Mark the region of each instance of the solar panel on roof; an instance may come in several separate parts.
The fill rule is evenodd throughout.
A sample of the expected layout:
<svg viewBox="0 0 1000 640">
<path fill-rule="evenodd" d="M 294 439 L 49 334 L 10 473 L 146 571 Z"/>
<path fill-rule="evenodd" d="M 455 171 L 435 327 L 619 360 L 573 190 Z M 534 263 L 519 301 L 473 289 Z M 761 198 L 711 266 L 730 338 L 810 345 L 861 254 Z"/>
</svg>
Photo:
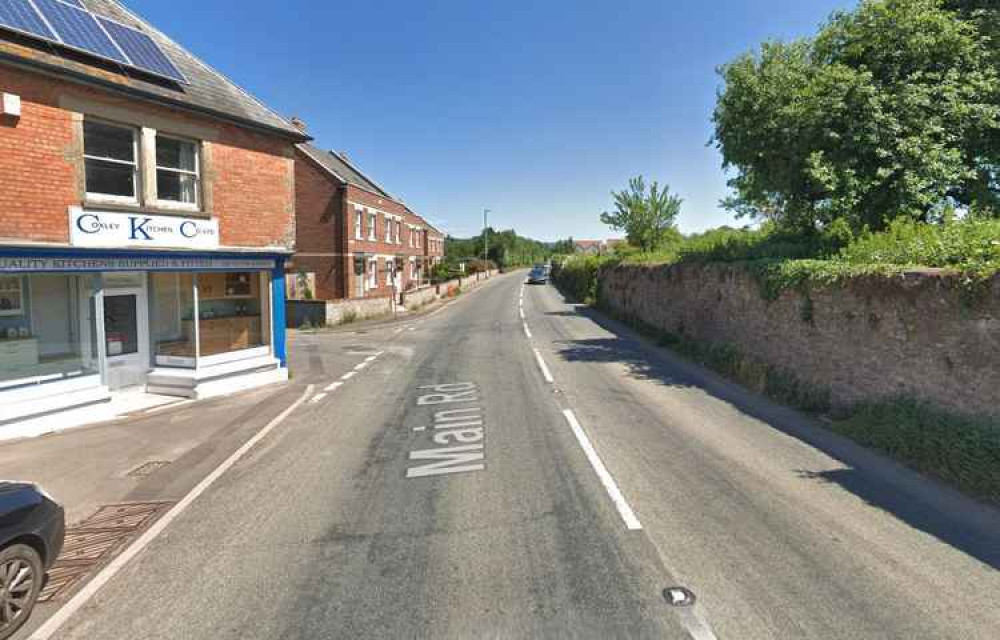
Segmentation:
<svg viewBox="0 0 1000 640">
<path fill-rule="evenodd" d="M 133 66 L 146 71 L 183 82 L 185 79 L 183 75 L 150 36 L 140 31 L 99 16 L 98 19 L 107 31 L 131 60 Z"/>
<path fill-rule="evenodd" d="M 27 0 L 0 0 L 0 25 L 47 39 L 54 40 L 55 36 L 35 10 Z"/>
<path fill-rule="evenodd" d="M 111 60 L 126 64 L 129 63 L 91 13 L 58 0 L 34 0 L 35 4 L 59 35 L 63 44 L 83 50 Z"/>
</svg>

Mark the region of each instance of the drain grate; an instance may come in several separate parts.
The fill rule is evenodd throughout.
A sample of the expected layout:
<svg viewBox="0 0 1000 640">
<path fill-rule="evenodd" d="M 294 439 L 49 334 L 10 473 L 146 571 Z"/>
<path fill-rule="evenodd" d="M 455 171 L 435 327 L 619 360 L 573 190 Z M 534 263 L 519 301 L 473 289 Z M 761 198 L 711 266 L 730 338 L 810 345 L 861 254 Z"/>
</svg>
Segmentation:
<svg viewBox="0 0 1000 640">
<path fill-rule="evenodd" d="M 173 503 L 161 502 L 145 502 L 143 503 L 126 503 L 103 506 L 91 516 L 77 525 L 77 529 L 85 530 L 104 529 L 139 529 Z"/>
<path fill-rule="evenodd" d="M 130 477 L 146 477 L 150 476 L 157 471 L 171 464 L 170 461 L 155 460 L 146 462 L 125 474 Z"/>
<path fill-rule="evenodd" d="M 90 517 L 67 529 L 62 553 L 47 573 L 47 581 L 39 597 L 39 601 L 48 602 L 59 599 L 71 591 L 92 572 L 113 556 L 139 535 L 142 531 L 175 503 L 169 502 L 144 502 L 115 504 L 102 506 Z"/>
<path fill-rule="evenodd" d="M 49 602 L 71 589 L 83 578 L 88 574 L 95 564 L 90 562 L 76 564 L 65 562 L 60 558 L 54 566 L 49 569 L 45 585 L 39 594 L 38 601 L 42 603 Z"/>
</svg>

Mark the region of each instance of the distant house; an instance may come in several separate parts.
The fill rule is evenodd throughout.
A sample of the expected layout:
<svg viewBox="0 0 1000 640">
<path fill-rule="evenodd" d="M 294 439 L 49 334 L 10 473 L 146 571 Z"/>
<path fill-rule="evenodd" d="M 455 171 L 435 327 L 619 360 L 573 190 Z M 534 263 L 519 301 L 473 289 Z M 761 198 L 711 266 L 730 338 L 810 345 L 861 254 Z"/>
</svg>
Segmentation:
<svg viewBox="0 0 1000 640">
<path fill-rule="evenodd" d="M 576 252 L 589 255 L 599 255 L 603 249 L 603 241 L 597 240 L 578 240 L 574 242 Z"/>
<path fill-rule="evenodd" d="M 611 239 L 607 240 L 578 240 L 574 243 L 576 252 L 588 255 L 600 255 L 613 250 L 618 246 L 626 242 L 622 239 Z"/>
<path fill-rule="evenodd" d="M 327 300 L 384 297 L 429 283 L 430 269 L 444 258 L 444 236 L 399 198 L 390 193 L 366 174 L 343 153 L 322 150 L 306 142 L 297 146 L 295 155 L 296 215 L 296 252 L 288 269 L 293 295 L 299 294 L 296 285 L 302 280 L 315 299 Z"/>
</svg>

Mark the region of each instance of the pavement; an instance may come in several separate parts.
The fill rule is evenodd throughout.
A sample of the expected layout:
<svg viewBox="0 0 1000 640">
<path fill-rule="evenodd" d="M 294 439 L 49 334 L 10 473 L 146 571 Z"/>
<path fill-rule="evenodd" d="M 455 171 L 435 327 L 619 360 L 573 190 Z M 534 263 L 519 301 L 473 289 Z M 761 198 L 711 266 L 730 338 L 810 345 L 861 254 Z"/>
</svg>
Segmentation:
<svg viewBox="0 0 1000 640">
<path fill-rule="evenodd" d="M 181 498 L 200 477 L 213 472 L 196 498 L 81 605 L 51 637 L 89 640 L 147 638 L 653 637 L 660 638 L 995 638 L 1000 625 L 1000 514 L 834 435 L 800 414 L 769 402 L 645 342 L 623 326 L 564 300 L 552 286 L 522 286 L 523 274 L 504 275 L 426 315 L 354 330 L 296 335 L 291 340 L 292 384 L 208 403 L 174 408 L 137 420 L 0 447 L 0 467 L 20 463 L 19 475 L 35 472 L 78 501 L 77 514 L 107 500 Z M 176 461 L 133 487 L 120 474 L 156 455 Z M 256 432 L 260 438 L 220 474 L 210 471 Z M 113 472 L 89 467 L 119 448 Z M 681 586 L 697 598 L 692 606 L 673 605 Z M 106 494 L 88 499 L 96 484 Z"/>
</svg>

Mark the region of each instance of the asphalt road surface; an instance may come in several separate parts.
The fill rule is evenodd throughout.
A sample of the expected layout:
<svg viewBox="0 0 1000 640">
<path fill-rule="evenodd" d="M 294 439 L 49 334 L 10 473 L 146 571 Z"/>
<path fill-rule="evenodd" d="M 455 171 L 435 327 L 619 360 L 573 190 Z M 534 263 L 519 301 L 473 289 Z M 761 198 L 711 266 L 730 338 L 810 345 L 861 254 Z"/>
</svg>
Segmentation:
<svg viewBox="0 0 1000 640">
<path fill-rule="evenodd" d="M 128 639 L 427 638 L 609 637 L 766 639 L 777 638 L 950 638 L 995 640 L 1000 632 L 1000 522 L 998 515 L 824 431 L 797 413 L 777 407 L 643 342 L 628 331 L 564 300 L 552 286 L 522 286 L 523 274 L 505 275 L 428 316 L 351 331 L 297 335 L 292 344 L 295 386 L 314 385 L 314 394 L 234 465 L 66 623 L 57 636 L 76 640 Z M 664 589 L 685 587 L 697 597 L 694 606 L 673 606 L 682 593 Z"/>
</svg>

